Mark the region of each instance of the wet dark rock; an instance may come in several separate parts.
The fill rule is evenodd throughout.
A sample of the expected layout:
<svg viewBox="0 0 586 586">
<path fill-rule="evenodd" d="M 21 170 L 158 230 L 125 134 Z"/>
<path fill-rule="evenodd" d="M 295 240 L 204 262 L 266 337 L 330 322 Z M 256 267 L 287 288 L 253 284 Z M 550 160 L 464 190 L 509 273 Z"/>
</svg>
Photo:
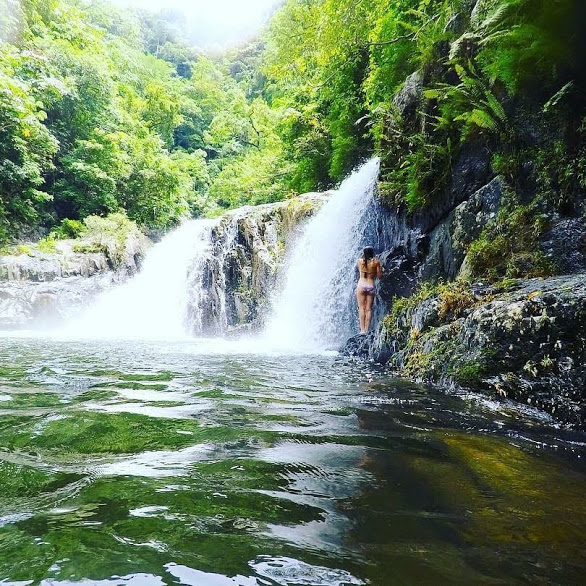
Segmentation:
<svg viewBox="0 0 586 586">
<path fill-rule="evenodd" d="M 560 273 L 573 273 L 586 269 L 586 221 L 581 217 L 579 218 L 564 218 L 554 221 L 550 230 L 543 235 L 540 241 L 540 248 L 546 255 L 553 260 L 557 268 Z"/>
<path fill-rule="evenodd" d="M 384 269 L 383 277 L 381 278 L 379 288 L 379 293 L 381 297 L 388 299 L 395 297 L 404 297 L 410 295 L 413 291 L 417 283 L 416 276 L 418 265 L 417 261 L 405 253 L 404 249 L 400 246 L 397 250 L 391 251 L 385 251 L 379 258 Z"/>
<path fill-rule="evenodd" d="M 440 317 L 438 296 L 433 296 L 410 308 L 401 316 L 393 334 L 383 323 L 367 341 L 369 358 L 386 364 L 393 371 L 430 381 L 461 385 L 507 397 L 546 411 L 559 421 L 580 428 L 585 427 L 586 337 L 586 272 L 574 275 L 519 281 L 516 288 L 506 291 L 483 285 L 476 285 L 476 299 L 458 318 Z M 361 346 L 359 356 L 366 352 Z"/>
<path fill-rule="evenodd" d="M 483 187 L 489 184 L 493 178 L 490 163 L 490 154 L 483 144 L 470 144 L 463 146 L 453 165 L 450 182 L 441 197 L 437 197 L 422 211 L 415 213 L 408 221 L 412 227 L 422 233 L 429 233 L 435 229 L 439 223 L 445 221 L 448 215 L 457 205 L 466 200 Z"/>
<path fill-rule="evenodd" d="M 423 100 L 424 77 L 422 72 L 418 70 L 407 77 L 402 88 L 397 93 L 394 98 L 393 102 L 402 118 L 408 121 L 413 119 L 416 115 L 417 111 Z"/>
<path fill-rule="evenodd" d="M 372 332 L 368 334 L 359 334 L 354 336 L 347 340 L 343 347 L 340 350 L 340 355 L 356 357 L 365 359 L 369 357 L 370 346 L 372 345 L 374 334 Z"/>
<path fill-rule="evenodd" d="M 459 201 L 450 208 L 442 209 L 443 217 L 440 221 L 435 217 L 437 210 L 410 216 L 404 213 L 381 215 L 381 219 L 384 223 L 382 230 L 389 235 L 387 246 L 379 255 L 384 272 L 380 288 L 381 300 L 389 300 L 393 297 L 402 297 L 409 296 L 421 282 L 431 279 L 435 281 L 439 278 L 452 279 L 462 272 L 467 250 L 471 242 L 478 237 L 488 222 L 496 216 L 500 207 L 504 186 L 500 177 L 495 177 L 468 194 L 463 201 Z M 484 163 L 478 163 L 483 175 L 486 169 Z"/>
<path fill-rule="evenodd" d="M 441 276 L 451 279 L 455 278 L 461 270 L 469 246 L 481 233 L 488 222 L 496 216 L 500 206 L 503 188 L 502 179 L 496 177 L 473 194 L 449 213 L 445 220 L 440 223 L 431 233 L 429 237 L 429 249 L 418 275 L 423 281 Z"/>
<path fill-rule="evenodd" d="M 190 285 L 193 295 L 188 304 L 188 312 L 191 317 L 192 331 L 199 334 L 236 336 L 260 328 L 269 312 L 270 296 L 275 289 L 279 271 L 285 257 L 285 251 L 297 235 L 301 225 L 319 209 L 332 193 L 326 192 L 305 194 L 285 201 L 257 206 L 246 206 L 225 214 L 212 233 L 212 248 L 203 268 L 203 281 Z M 200 275 L 202 271 L 200 266 L 193 266 L 192 275 Z M 202 323 L 195 322 L 195 316 L 201 316 Z"/>
</svg>

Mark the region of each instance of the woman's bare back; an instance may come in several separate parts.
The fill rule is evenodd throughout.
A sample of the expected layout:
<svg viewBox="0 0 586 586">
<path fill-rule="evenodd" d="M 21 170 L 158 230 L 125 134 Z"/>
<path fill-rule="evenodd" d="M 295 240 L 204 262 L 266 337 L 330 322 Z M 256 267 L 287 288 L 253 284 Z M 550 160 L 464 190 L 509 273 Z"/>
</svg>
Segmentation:
<svg viewBox="0 0 586 586">
<path fill-rule="evenodd" d="M 382 268 L 379 261 L 376 259 L 370 259 L 365 262 L 363 258 L 358 258 L 358 267 L 360 275 L 361 280 L 366 280 L 373 283 L 375 278 L 380 278 L 382 275 Z"/>
</svg>

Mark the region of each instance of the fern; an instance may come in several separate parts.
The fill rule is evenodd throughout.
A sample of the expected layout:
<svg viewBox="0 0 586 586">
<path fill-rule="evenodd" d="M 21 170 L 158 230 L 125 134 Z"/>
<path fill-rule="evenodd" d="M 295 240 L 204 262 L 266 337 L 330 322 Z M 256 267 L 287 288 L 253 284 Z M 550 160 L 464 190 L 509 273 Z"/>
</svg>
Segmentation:
<svg viewBox="0 0 586 586">
<path fill-rule="evenodd" d="M 424 96 L 428 99 L 436 99 L 440 104 L 440 115 L 436 115 L 434 125 L 437 130 L 449 130 L 452 125 L 460 126 L 461 138 L 465 139 L 476 130 L 485 131 L 492 134 L 507 135 L 507 115 L 502 105 L 493 92 L 488 81 L 477 70 L 472 62 L 468 60 L 467 67 L 459 63 L 454 63 L 454 69 L 460 80 L 458 85 L 442 84 L 424 91 Z"/>
<path fill-rule="evenodd" d="M 514 3 L 510 2 L 506 2 L 501 4 L 483 21 L 478 25 L 477 30 L 482 31 L 489 31 L 495 29 L 502 29 L 509 19 L 513 11 Z"/>
<path fill-rule="evenodd" d="M 500 122 L 505 123 L 507 119 L 506 113 L 501 103 L 500 102 L 491 91 L 487 89 L 485 92 L 485 98 L 484 102 L 491 112 L 494 118 Z"/>
<path fill-rule="evenodd" d="M 496 134 L 499 130 L 497 121 L 485 110 L 475 108 L 472 111 L 458 117 L 455 119 L 461 119 L 465 120 L 467 127 L 475 126 L 479 128 L 488 130 Z"/>
<path fill-rule="evenodd" d="M 548 113 L 551 110 L 569 93 L 573 90 L 574 86 L 574 81 L 572 80 L 564 85 L 561 89 L 556 92 L 544 105 L 542 109 L 544 113 Z"/>
</svg>

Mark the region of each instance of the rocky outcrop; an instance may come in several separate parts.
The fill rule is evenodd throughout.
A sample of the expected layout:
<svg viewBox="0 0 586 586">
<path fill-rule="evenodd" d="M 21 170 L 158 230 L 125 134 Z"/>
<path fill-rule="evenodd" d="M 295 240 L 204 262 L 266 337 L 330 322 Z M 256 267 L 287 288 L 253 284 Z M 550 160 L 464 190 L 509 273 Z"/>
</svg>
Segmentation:
<svg viewBox="0 0 586 586">
<path fill-rule="evenodd" d="M 275 291 L 279 270 L 283 263 L 286 251 L 296 236 L 301 225 L 318 210 L 329 197 L 330 192 L 306 194 L 277 203 L 243 207 L 226 213 L 212 231 L 212 248 L 201 267 L 199 258 L 192 268 L 192 296 L 189 307 L 194 333 L 217 334 L 246 332 L 259 328 L 268 313 L 271 292 Z M 195 316 L 201 316 L 201 323 L 195 320 Z"/>
<path fill-rule="evenodd" d="M 59 323 L 74 314 L 100 292 L 136 273 L 149 242 L 133 233 L 126 240 L 122 256 L 115 264 L 106 252 L 79 252 L 80 242 L 72 240 L 57 241 L 54 253 L 40 252 L 34 245 L 27 246 L 22 254 L 0 256 L 0 329 L 13 329 L 51 326 Z"/>
<path fill-rule="evenodd" d="M 586 352 L 586 273 L 543 279 L 521 280 L 507 284 L 508 290 L 494 286 L 455 284 L 443 286 L 428 294 L 401 301 L 371 336 L 351 340 L 344 353 L 368 357 L 385 363 L 390 370 L 415 378 L 439 383 L 466 386 L 509 398 L 544 410 L 560 421 L 581 428 L 585 426 Z"/>
<path fill-rule="evenodd" d="M 496 135 L 473 133 L 453 151 L 448 165 L 435 175 L 436 184 L 426 184 L 428 200 L 422 210 L 411 212 L 398 203 L 393 189 L 386 187 L 387 199 L 394 213 L 388 217 L 384 231 L 391 240 L 377 250 L 385 273 L 378 289 L 377 304 L 388 308 L 386 317 L 374 320 L 374 331 L 368 336 L 356 336 L 346 343 L 345 353 L 373 359 L 404 375 L 437 382 L 464 385 L 497 393 L 544 409 L 562 421 L 584 426 L 584 341 L 586 246 L 585 194 L 583 182 L 556 180 L 556 173 L 538 168 L 548 166 L 549 145 L 557 141 L 562 145 L 582 138 L 568 139 L 577 125 L 570 114 L 559 114 L 559 124 L 543 123 L 543 103 L 548 99 L 531 94 L 502 102 L 516 149 L 502 148 Z M 449 70 L 430 66 L 409 76 L 394 98 L 396 136 L 433 136 L 428 127 L 435 112 L 433 100 L 426 99 L 424 89 L 448 80 Z M 466 0 L 446 28 L 461 34 L 465 41 L 448 46 L 439 42 L 433 49 L 446 57 L 457 49 L 466 50 L 478 42 L 474 30 L 495 8 L 493 0 Z M 564 275 L 543 280 L 518 281 L 507 291 L 493 286 L 461 284 L 478 278 L 479 273 L 495 278 L 527 274 Z M 386 175 L 383 165 L 383 186 L 393 185 L 393 174 Z M 457 281 L 451 285 L 429 285 Z"/>
<path fill-rule="evenodd" d="M 500 207 L 504 184 L 499 176 L 491 178 L 482 155 L 477 158 L 468 156 L 460 162 L 459 172 L 474 179 L 466 185 L 455 179 L 451 191 L 451 197 L 426 212 L 413 215 L 402 212 L 388 216 L 384 230 L 392 237 L 389 246 L 378 255 L 385 270 L 380 289 L 382 298 L 389 300 L 393 297 L 405 297 L 414 292 L 421 283 L 431 279 L 452 279 L 466 271 L 464 263 L 468 247 L 480 234 L 488 222 L 496 216 Z"/>
</svg>

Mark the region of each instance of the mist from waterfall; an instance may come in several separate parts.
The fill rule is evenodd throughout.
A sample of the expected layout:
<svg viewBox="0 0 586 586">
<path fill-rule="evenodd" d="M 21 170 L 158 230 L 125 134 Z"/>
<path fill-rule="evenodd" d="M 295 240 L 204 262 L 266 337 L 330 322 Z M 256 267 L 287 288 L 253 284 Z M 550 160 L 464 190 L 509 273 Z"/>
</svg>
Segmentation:
<svg viewBox="0 0 586 586">
<path fill-rule="evenodd" d="M 215 220 L 189 220 L 166 236 L 149 250 L 139 273 L 125 283 L 100 295 L 91 307 L 61 333 L 86 338 L 166 339 L 178 339 L 187 337 L 186 323 L 190 289 L 201 290 L 202 284 L 188 275 L 194 263 L 203 263 L 211 248 L 211 231 Z M 194 273 L 204 274 L 202 268 Z"/>
<path fill-rule="evenodd" d="M 357 332 L 357 324 L 355 294 L 356 280 L 355 268 L 357 259 L 365 245 L 377 246 L 374 208 L 375 190 L 379 167 L 379 159 L 373 158 L 345 180 L 331 198 L 304 228 L 288 257 L 283 289 L 275 293 L 272 313 L 265 331 L 265 341 L 275 348 L 287 348 L 298 351 L 320 350 L 329 348 L 336 349 L 349 337 Z"/>
</svg>

